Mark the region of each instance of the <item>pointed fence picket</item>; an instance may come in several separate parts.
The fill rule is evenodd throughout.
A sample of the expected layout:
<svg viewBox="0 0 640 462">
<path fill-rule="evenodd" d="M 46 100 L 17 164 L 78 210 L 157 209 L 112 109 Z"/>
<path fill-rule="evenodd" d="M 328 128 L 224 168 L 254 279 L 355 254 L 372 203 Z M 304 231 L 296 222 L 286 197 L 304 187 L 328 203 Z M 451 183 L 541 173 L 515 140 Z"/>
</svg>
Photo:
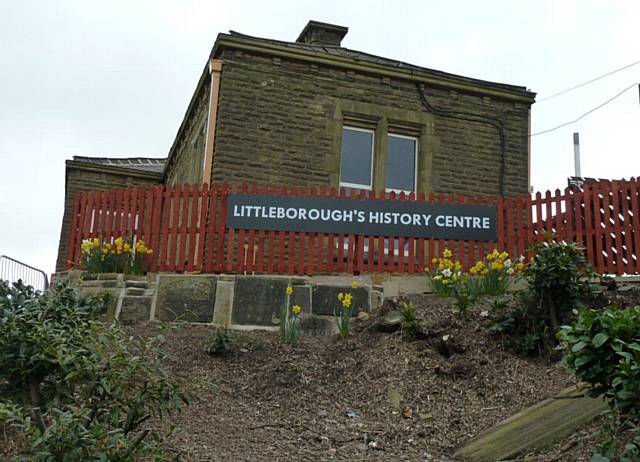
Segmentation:
<svg viewBox="0 0 640 462">
<path fill-rule="evenodd" d="M 494 249 L 506 251 L 512 256 L 532 256 L 531 245 L 549 240 L 578 242 L 595 269 L 600 273 L 619 274 L 640 274 L 640 189 L 637 178 L 628 181 L 587 183 L 583 189 L 574 188 L 507 197 L 475 197 L 395 193 L 319 188 L 217 184 L 152 186 L 105 191 L 79 192 L 73 199 L 67 258 L 70 263 L 81 261 L 80 245 L 84 239 L 95 238 L 111 241 L 119 236 L 135 240 L 143 239 L 155 252 L 148 257 L 150 269 L 157 272 L 182 272 L 307 275 L 322 273 L 348 273 L 353 274 L 381 272 L 419 275 L 448 247 L 466 270 Z M 230 191 L 251 194 L 341 198 L 350 200 L 405 201 L 425 203 L 486 204 L 496 206 L 498 242 L 435 239 L 398 236 L 236 229 L 226 227 L 227 202 Z"/>
</svg>

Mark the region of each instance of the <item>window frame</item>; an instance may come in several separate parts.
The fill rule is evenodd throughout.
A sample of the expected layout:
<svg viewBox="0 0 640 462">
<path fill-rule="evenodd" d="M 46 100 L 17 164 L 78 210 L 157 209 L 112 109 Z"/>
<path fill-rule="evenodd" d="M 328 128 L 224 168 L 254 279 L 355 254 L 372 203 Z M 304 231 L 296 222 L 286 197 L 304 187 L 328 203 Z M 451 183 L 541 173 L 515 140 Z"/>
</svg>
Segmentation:
<svg viewBox="0 0 640 462">
<path fill-rule="evenodd" d="M 351 130 L 369 133 L 371 134 L 370 170 L 369 181 L 369 185 L 346 182 L 342 182 L 342 147 L 341 150 L 339 176 L 339 188 L 352 188 L 357 189 L 372 190 L 373 188 L 375 152 L 376 132 L 374 129 L 362 128 L 347 124 L 343 124 L 341 134 L 344 141 L 344 130 Z"/>
<path fill-rule="evenodd" d="M 404 192 L 406 194 L 417 193 L 418 173 L 418 158 L 419 146 L 418 148 L 419 138 L 416 136 L 404 135 L 399 133 L 387 132 L 387 143 L 390 137 L 409 139 L 414 141 L 414 173 L 413 175 L 414 179 L 413 190 L 406 190 L 391 188 L 387 187 L 386 182 L 387 184 L 386 177 L 385 180 L 385 193 L 389 193 L 394 192 L 397 194 Z M 387 157 L 386 161 L 388 162 L 389 156 L 388 147 L 388 143 L 387 146 Z M 388 173 L 387 165 L 385 165 L 385 177 Z"/>
</svg>

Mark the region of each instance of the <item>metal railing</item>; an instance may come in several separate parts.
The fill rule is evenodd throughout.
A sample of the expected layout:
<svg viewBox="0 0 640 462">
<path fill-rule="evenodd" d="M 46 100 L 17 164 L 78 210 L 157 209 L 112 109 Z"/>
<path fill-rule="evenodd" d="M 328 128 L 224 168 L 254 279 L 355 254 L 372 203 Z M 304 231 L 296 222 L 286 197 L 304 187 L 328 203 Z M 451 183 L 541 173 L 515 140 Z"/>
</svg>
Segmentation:
<svg viewBox="0 0 640 462">
<path fill-rule="evenodd" d="M 5 255 L 0 255 L 0 279 L 9 281 L 10 282 L 16 282 L 21 279 L 25 284 L 33 286 L 37 290 L 44 291 L 48 289 L 49 285 L 47 274 L 43 271 Z"/>
</svg>

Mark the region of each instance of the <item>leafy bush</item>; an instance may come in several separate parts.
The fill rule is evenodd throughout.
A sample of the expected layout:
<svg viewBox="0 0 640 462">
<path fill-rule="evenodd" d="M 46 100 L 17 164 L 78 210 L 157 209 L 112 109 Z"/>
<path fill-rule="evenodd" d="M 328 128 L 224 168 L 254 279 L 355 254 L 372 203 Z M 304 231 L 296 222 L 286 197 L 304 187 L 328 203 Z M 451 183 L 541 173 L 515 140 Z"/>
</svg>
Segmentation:
<svg viewBox="0 0 640 462">
<path fill-rule="evenodd" d="M 576 307 L 581 296 L 588 294 L 590 290 L 589 280 L 597 275 L 591 269 L 584 255 L 575 243 L 565 243 L 547 242 L 533 247 L 535 255 L 525 271 L 525 277 L 536 295 L 541 307 L 547 310 L 546 316 L 555 332 L 560 322 Z"/>
<path fill-rule="evenodd" d="M 579 310 L 577 320 L 570 326 L 563 326 L 558 336 L 566 344 L 566 352 L 563 360 L 566 365 L 579 379 L 591 385 L 590 392 L 593 396 L 603 395 L 612 405 L 622 413 L 640 419 L 640 306 L 624 309 L 614 308 L 598 311 L 584 308 Z"/>
<path fill-rule="evenodd" d="M 580 297 L 588 294 L 590 290 L 588 279 L 594 276 L 584 256 L 574 243 L 562 243 L 548 242 L 534 247 L 536 253 L 531 262 L 524 268 L 524 276 L 530 288 L 520 292 L 513 300 L 515 306 L 498 315 L 497 319 L 491 327 L 490 332 L 503 335 L 505 345 L 519 353 L 529 354 L 550 351 L 555 347 L 557 330 L 560 323 L 567 321 L 578 304 Z"/>
<path fill-rule="evenodd" d="M 225 355 L 231 352 L 237 341 L 237 338 L 235 334 L 232 330 L 225 326 L 216 328 L 211 341 L 207 348 L 207 352 L 212 355 Z"/>
<path fill-rule="evenodd" d="M 577 319 L 571 326 L 563 326 L 558 334 L 565 347 L 564 363 L 580 380 L 590 384 L 589 394 L 593 396 L 603 396 L 615 412 L 615 422 L 610 437 L 603 444 L 596 460 L 607 461 L 611 460 L 634 461 L 640 457 L 640 306 L 623 309 L 613 307 L 600 311 L 584 308 L 579 310 Z"/>
<path fill-rule="evenodd" d="M 41 294 L 19 282 L 12 285 L 0 280 L 0 419 L 18 427 L 30 444 L 24 455 L 28 460 L 57 461 L 129 461 L 152 457 L 160 460 L 164 454 L 161 444 L 163 435 L 149 426 L 149 419 L 160 419 L 177 411 L 188 401 L 180 391 L 179 384 L 162 366 L 163 354 L 160 348 L 165 339 L 161 336 L 145 340 L 129 337 L 118 328 L 106 326 L 94 321 L 94 316 L 105 309 L 100 299 L 79 300 L 75 291 L 60 285 L 49 294 Z"/>
<path fill-rule="evenodd" d="M 510 298 L 497 301 L 491 313 L 497 318 L 489 328 L 489 333 L 501 336 L 503 345 L 508 349 L 523 355 L 543 355 L 547 341 L 551 336 L 548 332 L 548 327 L 544 319 L 537 315 L 540 310 L 533 308 L 536 302 L 535 295 L 530 291 L 524 290 L 516 293 Z"/>
</svg>

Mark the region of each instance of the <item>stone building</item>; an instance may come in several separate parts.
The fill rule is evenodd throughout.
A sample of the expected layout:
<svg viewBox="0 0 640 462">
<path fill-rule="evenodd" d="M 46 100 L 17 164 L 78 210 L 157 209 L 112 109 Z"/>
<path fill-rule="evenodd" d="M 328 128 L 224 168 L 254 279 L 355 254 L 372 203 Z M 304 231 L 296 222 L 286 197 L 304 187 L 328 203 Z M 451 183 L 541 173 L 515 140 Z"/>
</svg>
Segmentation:
<svg viewBox="0 0 640 462">
<path fill-rule="evenodd" d="M 182 183 L 229 182 L 307 186 L 351 187 L 380 190 L 435 192 L 471 195 L 510 195 L 529 191 L 530 154 L 530 110 L 536 95 L 524 87 L 497 83 L 455 75 L 368 54 L 341 46 L 348 28 L 310 20 L 295 42 L 258 38 L 234 32 L 218 36 L 166 159 L 153 164 L 153 172 L 125 159 L 118 165 L 100 159 L 78 158 L 67 162 L 66 202 L 57 269 L 63 267 L 72 194 L 76 191 L 151 182 Z M 88 168 L 92 175 L 77 173 Z"/>
</svg>

